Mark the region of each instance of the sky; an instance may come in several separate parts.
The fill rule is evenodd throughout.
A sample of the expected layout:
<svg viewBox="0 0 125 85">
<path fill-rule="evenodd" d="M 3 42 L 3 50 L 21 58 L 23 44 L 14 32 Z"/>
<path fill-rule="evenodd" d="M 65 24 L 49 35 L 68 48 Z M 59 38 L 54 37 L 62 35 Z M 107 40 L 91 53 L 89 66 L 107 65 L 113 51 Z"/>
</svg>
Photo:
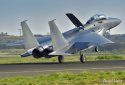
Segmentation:
<svg viewBox="0 0 125 85">
<path fill-rule="evenodd" d="M 34 34 L 45 34 L 49 33 L 49 28 L 48 21 L 53 20 L 51 19 L 56 19 L 56 21 L 55 22 L 61 31 L 62 32 L 64 32 L 71 29 L 75 27 L 65 15 L 67 13 L 72 13 L 77 16 L 77 17 L 83 24 L 87 22 L 88 19 L 92 16 L 96 14 L 104 14 L 110 17 L 118 18 L 122 20 L 122 23 L 118 26 L 111 30 L 110 34 L 124 34 L 125 32 L 125 0 L 0 0 L 0 32 L 6 32 L 11 35 L 19 35 L 19 29 L 21 29 L 20 22 L 24 20 L 28 20 L 27 23 Z"/>
</svg>

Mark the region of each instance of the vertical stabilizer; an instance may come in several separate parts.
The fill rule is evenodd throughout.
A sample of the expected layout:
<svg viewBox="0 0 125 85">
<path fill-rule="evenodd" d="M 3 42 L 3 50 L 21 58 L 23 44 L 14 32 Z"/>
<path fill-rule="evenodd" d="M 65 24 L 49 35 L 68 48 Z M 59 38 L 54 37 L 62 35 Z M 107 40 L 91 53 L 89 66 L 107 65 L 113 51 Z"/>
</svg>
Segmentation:
<svg viewBox="0 0 125 85">
<path fill-rule="evenodd" d="M 50 30 L 52 41 L 53 46 L 54 50 L 59 50 L 67 46 L 68 44 L 68 43 L 65 39 L 61 32 L 60 32 L 58 28 L 54 22 L 54 20 L 50 20 L 52 21 L 49 21 Z"/>
<path fill-rule="evenodd" d="M 23 35 L 25 43 L 25 48 L 28 50 L 35 47 L 39 46 L 39 43 L 38 42 L 32 33 L 28 26 L 26 22 L 27 20 L 23 21 L 22 20 L 21 24 Z"/>
</svg>

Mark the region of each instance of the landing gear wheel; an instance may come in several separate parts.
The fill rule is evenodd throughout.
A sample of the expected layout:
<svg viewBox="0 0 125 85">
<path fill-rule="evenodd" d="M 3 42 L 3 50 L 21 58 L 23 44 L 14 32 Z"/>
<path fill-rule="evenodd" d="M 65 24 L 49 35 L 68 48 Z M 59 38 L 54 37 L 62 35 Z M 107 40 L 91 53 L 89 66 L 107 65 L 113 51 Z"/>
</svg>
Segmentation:
<svg viewBox="0 0 125 85">
<path fill-rule="evenodd" d="M 85 63 L 86 59 L 86 58 L 82 53 L 80 56 L 80 61 L 81 63 Z"/>
<path fill-rule="evenodd" d="M 63 63 L 64 61 L 64 56 L 60 55 L 59 57 L 58 55 L 58 59 L 59 63 Z"/>
</svg>

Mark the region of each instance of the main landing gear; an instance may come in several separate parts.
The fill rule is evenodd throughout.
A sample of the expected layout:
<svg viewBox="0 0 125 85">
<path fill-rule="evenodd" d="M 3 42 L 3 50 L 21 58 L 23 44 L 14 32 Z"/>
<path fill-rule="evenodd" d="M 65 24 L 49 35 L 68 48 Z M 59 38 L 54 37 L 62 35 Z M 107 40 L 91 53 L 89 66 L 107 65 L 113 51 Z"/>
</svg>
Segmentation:
<svg viewBox="0 0 125 85">
<path fill-rule="evenodd" d="M 86 59 L 86 55 L 85 57 L 80 51 L 80 61 L 81 63 L 85 63 Z"/>
<path fill-rule="evenodd" d="M 63 63 L 64 61 L 64 56 L 60 55 L 59 54 L 58 59 L 59 63 Z"/>
<path fill-rule="evenodd" d="M 85 63 L 86 59 L 86 56 L 84 55 L 80 52 L 80 61 L 81 63 Z M 58 57 L 58 61 L 59 63 L 63 63 L 64 61 L 64 56 L 60 55 Z"/>
</svg>

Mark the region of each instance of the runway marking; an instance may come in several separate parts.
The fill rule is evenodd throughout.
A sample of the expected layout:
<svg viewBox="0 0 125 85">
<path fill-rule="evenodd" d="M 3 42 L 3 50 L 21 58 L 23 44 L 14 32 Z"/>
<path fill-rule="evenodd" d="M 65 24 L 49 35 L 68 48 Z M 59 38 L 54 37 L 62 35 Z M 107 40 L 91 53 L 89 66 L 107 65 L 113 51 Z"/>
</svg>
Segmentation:
<svg viewBox="0 0 125 85">
<path fill-rule="evenodd" d="M 31 72 L 35 73 L 46 72 L 52 72 L 56 71 L 54 72 L 63 71 L 75 71 L 88 70 L 92 70 L 92 69 L 96 70 L 97 69 L 97 70 L 101 69 L 99 70 L 104 69 L 125 69 L 125 67 L 107 67 L 103 68 L 91 68 L 79 69 L 65 69 L 57 70 L 59 69 L 55 70 L 48 70 L 34 71 L 26 71 L 12 72 L 0 72 L 1 73 L 6 73 L 4 74 L 11 73 L 33 73 Z"/>
</svg>

